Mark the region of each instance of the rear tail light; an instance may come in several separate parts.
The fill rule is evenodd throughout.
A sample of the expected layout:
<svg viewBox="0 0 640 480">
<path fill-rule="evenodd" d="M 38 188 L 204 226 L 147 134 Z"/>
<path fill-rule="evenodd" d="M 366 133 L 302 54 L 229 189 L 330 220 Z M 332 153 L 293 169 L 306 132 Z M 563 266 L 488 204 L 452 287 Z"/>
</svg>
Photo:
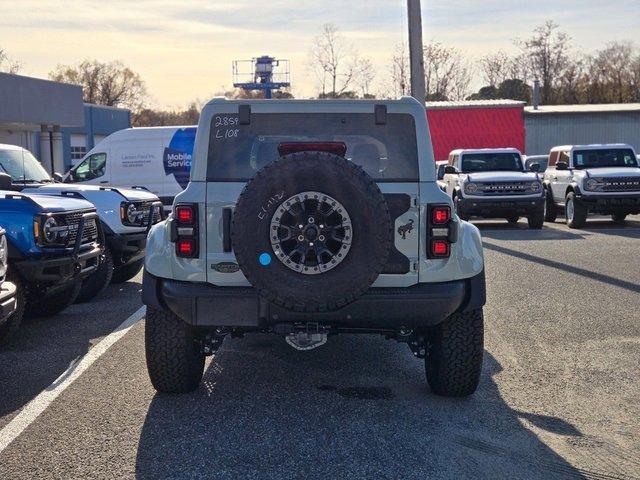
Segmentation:
<svg viewBox="0 0 640 480">
<path fill-rule="evenodd" d="M 432 208 L 432 223 L 435 225 L 443 225 L 448 223 L 451 218 L 451 210 L 449 206 L 436 206 Z"/>
<path fill-rule="evenodd" d="M 451 245 L 455 240 L 454 236 L 455 226 L 452 221 L 452 215 L 450 205 L 432 205 L 429 211 L 427 229 L 427 236 L 430 240 L 427 243 L 427 258 L 446 258 L 450 256 L 451 252 Z"/>
<path fill-rule="evenodd" d="M 178 205 L 175 210 L 176 214 L 176 218 L 180 225 L 193 225 L 195 218 L 195 208 L 191 205 Z"/>
<path fill-rule="evenodd" d="M 195 239 L 191 238 L 183 238 L 178 240 L 176 243 L 176 247 L 178 256 L 192 258 L 196 251 L 196 243 Z"/>
<path fill-rule="evenodd" d="M 431 255 L 436 258 L 441 257 L 450 257 L 450 245 L 448 241 L 443 239 L 436 239 L 431 241 Z"/>
<path fill-rule="evenodd" d="M 194 258 L 198 256 L 198 236 L 197 205 L 189 204 L 180 204 L 175 207 L 175 217 L 174 219 L 175 225 L 173 226 L 174 232 L 176 255 L 183 258 Z"/>
</svg>

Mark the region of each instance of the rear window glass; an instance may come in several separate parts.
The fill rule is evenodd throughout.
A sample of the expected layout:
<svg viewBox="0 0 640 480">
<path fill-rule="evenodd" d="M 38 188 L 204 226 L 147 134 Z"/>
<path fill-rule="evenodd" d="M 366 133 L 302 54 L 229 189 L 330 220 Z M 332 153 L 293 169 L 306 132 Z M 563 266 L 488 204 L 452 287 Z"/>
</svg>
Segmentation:
<svg viewBox="0 0 640 480">
<path fill-rule="evenodd" d="M 329 113 L 307 114 L 254 114 L 249 125 L 240 125 L 238 114 L 215 115 L 212 121 L 208 157 L 207 181 L 248 181 L 261 168 L 279 158 L 278 147 L 281 143 L 302 142 L 343 142 L 347 148 L 345 157 L 362 167 L 373 178 L 379 181 L 419 181 L 417 146 L 413 116 L 405 114 L 387 114 L 387 124 L 377 126 L 373 114 L 339 114 Z"/>
</svg>

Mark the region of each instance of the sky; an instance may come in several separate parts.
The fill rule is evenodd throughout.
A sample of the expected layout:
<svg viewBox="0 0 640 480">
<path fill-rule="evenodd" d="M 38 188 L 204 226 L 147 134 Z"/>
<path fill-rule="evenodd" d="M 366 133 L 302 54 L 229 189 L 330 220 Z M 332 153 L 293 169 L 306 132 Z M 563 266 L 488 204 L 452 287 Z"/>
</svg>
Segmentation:
<svg viewBox="0 0 640 480">
<path fill-rule="evenodd" d="M 231 65 L 233 60 L 246 59 L 266 54 L 291 61 L 292 92 L 298 97 L 307 97 L 317 92 L 317 83 L 308 65 L 309 52 L 324 23 L 334 23 L 360 55 L 370 58 L 376 69 L 375 84 L 379 86 L 388 81 L 389 61 L 395 45 L 407 40 L 406 0 L 289 0 L 252 1 L 196 0 L 142 0 L 132 1 L 110 0 L 0 0 L 0 47 L 23 64 L 21 74 L 44 78 L 59 64 L 74 64 L 86 58 L 104 61 L 119 60 L 141 75 L 147 86 L 150 107 L 180 108 L 195 100 L 206 101 L 217 92 L 230 89 L 232 85 Z M 610 41 L 631 40 L 640 46 L 640 0 L 422 0 L 424 40 L 441 42 L 455 47 L 472 59 L 500 50 L 515 51 L 512 40 L 529 36 L 534 27 L 551 18 L 571 35 L 576 51 L 590 52 Z"/>
</svg>

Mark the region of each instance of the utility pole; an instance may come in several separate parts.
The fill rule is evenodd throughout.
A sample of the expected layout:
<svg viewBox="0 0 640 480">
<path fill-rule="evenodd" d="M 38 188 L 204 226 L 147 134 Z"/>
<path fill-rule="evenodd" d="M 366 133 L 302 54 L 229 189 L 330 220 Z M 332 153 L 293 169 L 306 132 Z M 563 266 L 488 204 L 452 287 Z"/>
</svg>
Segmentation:
<svg viewBox="0 0 640 480">
<path fill-rule="evenodd" d="M 425 88 L 424 61 L 423 52 L 421 9 L 420 0 L 407 0 L 410 63 L 411 85 L 411 95 L 424 105 L 426 95 Z"/>
</svg>

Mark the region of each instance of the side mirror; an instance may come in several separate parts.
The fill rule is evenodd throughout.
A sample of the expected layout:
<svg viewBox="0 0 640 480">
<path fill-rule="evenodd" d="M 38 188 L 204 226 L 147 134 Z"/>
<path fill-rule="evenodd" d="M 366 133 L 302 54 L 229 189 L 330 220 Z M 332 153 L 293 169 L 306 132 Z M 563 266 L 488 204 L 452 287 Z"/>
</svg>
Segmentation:
<svg viewBox="0 0 640 480">
<path fill-rule="evenodd" d="M 60 184 L 63 180 L 63 178 L 61 174 L 57 172 L 54 172 L 53 177 L 53 178 L 56 182 L 60 182 Z"/>
<path fill-rule="evenodd" d="M 446 165 L 444 169 L 444 173 L 447 174 L 457 174 L 458 172 L 456 168 L 454 166 L 450 165 Z"/>
<path fill-rule="evenodd" d="M 560 161 L 556 163 L 556 170 L 568 170 L 568 165 L 567 163 L 563 161 Z"/>
<path fill-rule="evenodd" d="M 0 190 L 10 190 L 12 186 L 12 181 L 11 176 L 5 173 L 0 173 Z"/>
<path fill-rule="evenodd" d="M 539 163 L 532 163 L 531 165 L 530 163 L 529 170 L 532 172 L 540 172 L 541 168 Z"/>
</svg>

